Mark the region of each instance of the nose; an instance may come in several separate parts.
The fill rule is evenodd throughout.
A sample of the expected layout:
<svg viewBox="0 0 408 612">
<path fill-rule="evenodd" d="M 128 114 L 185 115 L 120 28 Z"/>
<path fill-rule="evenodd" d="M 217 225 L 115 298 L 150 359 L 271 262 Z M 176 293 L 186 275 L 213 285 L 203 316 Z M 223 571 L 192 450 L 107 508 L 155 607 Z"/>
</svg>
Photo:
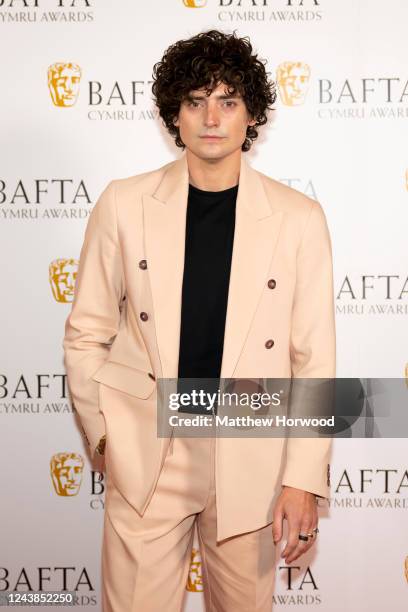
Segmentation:
<svg viewBox="0 0 408 612">
<path fill-rule="evenodd" d="M 216 106 L 209 103 L 206 108 L 206 110 L 204 118 L 204 122 L 206 126 L 209 126 L 218 125 L 219 121 L 219 117 L 218 112 Z"/>
</svg>

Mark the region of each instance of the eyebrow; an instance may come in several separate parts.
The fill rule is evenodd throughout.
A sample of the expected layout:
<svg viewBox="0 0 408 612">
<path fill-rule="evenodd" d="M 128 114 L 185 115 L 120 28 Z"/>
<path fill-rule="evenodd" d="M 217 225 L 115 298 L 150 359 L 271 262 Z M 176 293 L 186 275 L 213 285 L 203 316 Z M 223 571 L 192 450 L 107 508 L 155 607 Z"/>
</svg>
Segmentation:
<svg viewBox="0 0 408 612">
<path fill-rule="evenodd" d="M 240 94 L 236 93 L 234 94 L 229 94 L 231 95 L 225 94 L 220 94 L 215 96 L 216 99 L 222 100 L 234 98 L 240 98 L 241 96 Z M 197 95 L 192 96 L 194 95 L 187 94 L 186 99 L 190 101 L 199 100 L 203 100 L 207 98 L 209 96 Z"/>
</svg>

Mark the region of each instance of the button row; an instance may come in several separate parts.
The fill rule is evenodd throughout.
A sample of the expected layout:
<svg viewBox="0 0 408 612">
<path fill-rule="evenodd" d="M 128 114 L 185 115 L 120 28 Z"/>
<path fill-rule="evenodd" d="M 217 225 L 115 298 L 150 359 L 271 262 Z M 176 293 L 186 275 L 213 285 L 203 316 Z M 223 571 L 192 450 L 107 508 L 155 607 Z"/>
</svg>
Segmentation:
<svg viewBox="0 0 408 612">
<path fill-rule="evenodd" d="M 274 345 L 274 340 L 272 339 L 268 339 L 265 343 L 265 347 L 268 349 L 272 348 Z M 276 283 L 275 279 L 269 279 L 268 282 L 268 286 L 270 289 L 274 289 L 276 287 Z M 140 313 L 140 317 L 142 321 L 147 321 L 149 317 L 147 313 L 143 311 Z M 147 264 L 146 260 L 141 260 L 139 263 L 139 267 L 143 269 L 147 269 Z M 153 374 L 152 376 L 149 372 L 149 376 L 154 379 Z"/>
<path fill-rule="evenodd" d="M 147 263 L 146 259 L 143 259 L 139 261 L 139 268 L 146 270 L 147 268 Z M 274 279 L 269 279 L 267 284 L 270 289 L 274 289 L 276 286 L 276 280 Z"/>
<path fill-rule="evenodd" d="M 265 347 L 269 349 L 273 347 L 274 345 L 274 340 L 272 339 L 268 339 L 265 343 Z M 142 311 L 140 314 L 140 316 L 141 320 L 146 321 L 149 319 L 148 315 L 146 312 Z"/>
<path fill-rule="evenodd" d="M 270 289 L 274 289 L 276 286 L 276 280 L 274 279 L 269 279 L 267 284 Z M 268 349 L 272 348 L 274 345 L 274 340 L 272 339 L 268 339 L 265 343 L 265 347 Z"/>
</svg>

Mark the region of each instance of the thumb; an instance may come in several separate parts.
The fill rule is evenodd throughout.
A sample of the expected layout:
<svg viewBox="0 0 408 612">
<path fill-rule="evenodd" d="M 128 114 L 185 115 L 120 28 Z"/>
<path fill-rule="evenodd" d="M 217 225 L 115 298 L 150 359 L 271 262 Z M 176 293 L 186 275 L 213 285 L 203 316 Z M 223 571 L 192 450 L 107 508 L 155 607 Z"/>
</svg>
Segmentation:
<svg viewBox="0 0 408 612">
<path fill-rule="evenodd" d="M 283 511 L 280 507 L 275 510 L 272 528 L 272 533 L 274 544 L 276 544 L 280 541 L 282 536 L 283 518 Z"/>
</svg>

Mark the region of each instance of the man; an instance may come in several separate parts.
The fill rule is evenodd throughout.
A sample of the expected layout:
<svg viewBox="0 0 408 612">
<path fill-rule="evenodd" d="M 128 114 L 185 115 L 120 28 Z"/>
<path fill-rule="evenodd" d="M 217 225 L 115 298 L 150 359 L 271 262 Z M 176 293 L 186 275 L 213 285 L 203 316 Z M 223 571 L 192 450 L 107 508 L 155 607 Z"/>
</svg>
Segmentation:
<svg viewBox="0 0 408 612">
<path fill-rule="evenodd" d="M 184 152 L 181 158 L 153 171 L 109 182 L 90 215 L 80 258 L 75 295 L 64 338 L 65 361 L 70 391 L 91 449 L 105 454 L 107 484 L 102 562 L 104 610 L 118 612 L 178 611 L 182 608 L 195 524 L 200 544 L 206 609 L 217 611 L 271 611 L 275 549 L 283 534 L 283 519 L 287 519 L 288 535 L 282 556 L 289 564 L 314 545 L 318 528 L 316 497 L 328 497 L 330 440 L 321 438 L 157 437 L 157 379 L 185 377 L 212 378 L 330 378 L 335 376 L 335 333 L 331 241 L 321 204 L 251 168 L 242 154 L 250 148 L 276 97 L 275 89 L 247 39 L 212 30 L 173 44 L 154 68 L 153 94 L 165 125 Z"/>
</svg>

